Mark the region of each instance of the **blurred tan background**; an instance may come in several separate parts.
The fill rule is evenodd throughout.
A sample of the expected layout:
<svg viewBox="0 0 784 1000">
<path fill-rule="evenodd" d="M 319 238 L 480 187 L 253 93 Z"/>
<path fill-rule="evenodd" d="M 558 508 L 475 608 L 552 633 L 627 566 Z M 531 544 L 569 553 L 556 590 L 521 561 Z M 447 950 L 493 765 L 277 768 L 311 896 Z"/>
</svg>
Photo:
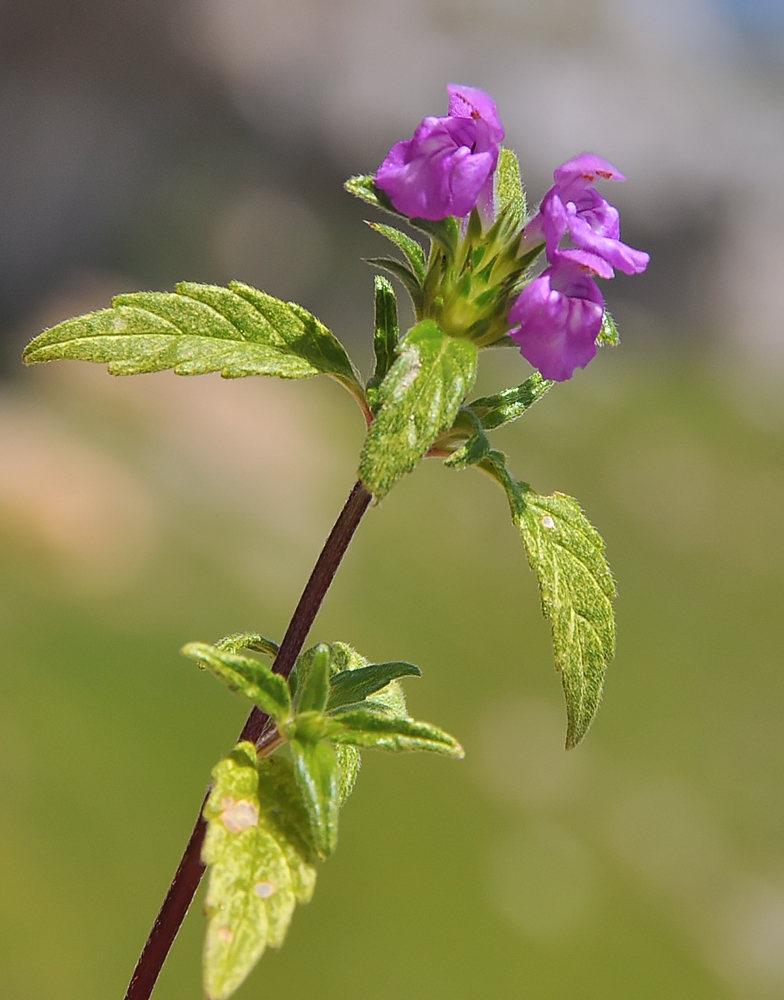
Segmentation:
<svg viewBox="0 0 784 1000">
<path fill-rule="evenodd" d="M 619 650 L 600 715 L 584 746 L 565 755 L 562 698 L 532 577 L 498 489 L 478 475 L 427 463 L 367 516 L 312 637 L 351 641 L 369 658 L 417 661 L 425 677 L 407 683 L 411 711 L 456 733 L 469 751 L 464 763 L 366 754 L 361 781 L 342 818 L 340 851 L 321 871 L 314 903 L 298 912 L 282 953 L 268 955 L 237 996 L 375 1000 L 430 998 L 712 1000 L 784 998 L 784 627 L 784 429 L 781 285 L 784 268 L 784 5 L 778 0 L 364 0 L 114 0 L 0 2 L 0 325 L 4 381 L 0 387 L 0 760 L 0 996 L 13 1000 L 119 999 L 183 847 L 213 762 L 233 744 L 245 706 L 176 653 L 184 642 L 252 628 L 279 638 L 321 544 L 353 480 L 363 420 L 335 383 L 150 376 L 121 380 L 79 363 L 20 370 L 20 347 L 44 326 L 106 304 L 117 291 L 238 278 L 313 309 L 369 369 L 373 275 L 359 257 L 383 252 L 341 184 L 348 174 L 369 170 L 427 114 L 445 113 L 447 80 L 483 87 L 494 95 L 534 203 L 558 163 L 587 148 L 611 159 L 630 179 L 612 189 L 628 242 L 653 254 L 647 274 L 604 286 L 624 340 L 498 437 L 517 474 L 541 490 L 574 493 L 604 534 L 618 583 Z M 199 997 L 200 918 L 195 906 L 157 990 L 159 1000 Z M 479 392 L 522 381 L 528 366 L 512 351 L 484 357 Z"/>
</svg>

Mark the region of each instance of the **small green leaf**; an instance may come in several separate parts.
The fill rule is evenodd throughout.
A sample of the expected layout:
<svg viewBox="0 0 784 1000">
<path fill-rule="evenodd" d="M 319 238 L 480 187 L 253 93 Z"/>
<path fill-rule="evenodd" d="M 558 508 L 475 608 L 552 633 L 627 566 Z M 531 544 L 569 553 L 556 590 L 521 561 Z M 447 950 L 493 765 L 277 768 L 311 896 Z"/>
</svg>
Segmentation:
<svg viewBox="0 0 784 1000">
<path fill-rule="evenodd" d="M 493 395 L 476 399 L 469 403 L 468 407 L 479 419 L 484 430 L 491 430 L 516 419 L 547 393 L 554 383 L 543 378 L 537 371 L 519 386 L 507 389 Z"/>
<path fill-rule="evenodd" d="M 452 426 L 460 406 L 475 377 L 478 350 L 471 341 L 446 336 L 433 320 L 426 320 L 416 325 L 401 342 L 398 358 L 379 389 L 380 410 L 369 429 L 361 457 L 359 475 L 369 490 L 378 498 L 383 497 L 400 477 L 418 464 L 441 432 Z"/>
<path fill-rule="evenodd" d="M 309 813 L 312 838 L 317 854 L 322 858 L 326 858 L 334 851 L 337 841 L 338 818 L 341 796 L 341 771 L 334 749 L 325 741 L 312 744 L 293 739 L 289 744 L 293 758 L 296 779 Z"/>
<path fill-rule="evenodd" d="M 395 209 L 387 195 L 376 186 L 375 179 L 372 175 L 359 175 L 350 177 L 344 184 L 344 189 L 349 193 L 373 206 L 402 218 L 406 218 Z"/>
<path fill-rule="evenodd" d="M 258 633 L 233 633 L 214 643 L 217 649 L 231 653 L 239 653 L 244 649 L 248 649 L 268 655 L 274 660 L 279 650 L 279 645 L 275 642 Z"/>
<path fill-rule="evenodd" d="M 399 333 L 396 296 L 391 284 L 384 276 L 377 275 L 374 280 L 375 296 L 375 319 L 374 342 L 375 366 L 374 374 L 368 382 L 368 390 L 376 390 L 383 381 L 396 358 Z"/>
<path fill-rule="evenodd" d="M 496 213 L 498 217 L 504 216 L 504 221 L 510 230 L 516 230 L 521 228 L 526 215 L 526 202 L 525 195 L 522 185 L 518 160 L 514 152 L 505 148 L 501 148 L 495 176 L 495 193 Z"/>
<path fill-rule="evenodd" d="M 29 344 L 23 355 L 26 364 L 71 358 L 107 364 L 112 375 L 129 375 L 171 369 L 183 376 L 219 371 L 227 379 L 261 374 L 288 378 L 304 378 L 323 373 L 333 376 L 360 400 L 365 399 L 356 371 L 336 337 L 307 311 L 292 303 L 285 303 L 241 283 L 233 281 L 228 288 L 184 282 L 176 285 L 176 293 L 135 293 L 114 297 L 112 308 L 72 319 L 43 332 Z"/>
<path fill-rule="evenodd" d="M 388 239 L 403 252 L 415 277 L 421 286 L 424 282 L 426 267 L 425 253 L 420 244 L 399 230 L 384 224 L 369 222 L 370 227 Z"/>
<path fill-rule="evenodd" d="M 443 220 L 433 221 L 416 218 L 409 218 L 395 209 L 387 195 L 377 187 L 373 175 L 359 175 L 350 178 L 344 184 L 345 190 L 369 204 L 405 220 L 413 227 L 426 234 L 443 248 L 449 257 L 453 256 L 460 237 L 460 224 L 456 218 L 450 216 Z"/>
<path fill-rule="evenodd" d="M 340 807 L 344 804 L 353 790 L 360 767 L 361 761 L 359 750 L 353 746 L 341 745 L 335 745 L 334 749 L 340 768 Z"/>
<path fill-rule="evenodd" d="M 330 687 L 330 647 L 324 643 L 317 645 L 310 668 L 304 676 L 299 678 L 297 691 L 296 706 L 298 712 L 321 712 L 326 708 Z"/>
<path fill-rule="evenodd" d="M 368 666 L 368 661 L 349 645 L 341 642 L 329 643 L 331 677 L 350 671 L 360 670 Z M 406 705 L 401 685 L 395 680 L 391 680 L 386 686 L 375 692 L 373 699 L 396 715 L 406 716 Z M 313 646 L 299 656 L 295 670 L 292 674 L 292 681 L 296 683 L 297 674 L 306 677 L 312 666 L 314 657 L 318 646 Z"/>
<path fill-rule="evenodd" d="M 364 262 L 372 266 L 380 268 L 398 278 L 404 286 L 411 299 L 416 315 L 419 315 L 422 309 L 423 301 L 422 289 L 416 277 L 406 264 L 396 258 L 386 257 L 374 257 L 372 258 L 364 258 Z"/>
<path fill-rule="evenodd" d="M 315 877 L 308 850 L 297 832 L 288 838 L 276 817 L 283 812 L 290 827 L 292 815 L 305 816 L 301 801 L 291 810 L 291 790 L 297 791 L 290 777 L 287 782 L 279 764 L 272 765 L 273 758 L 258 763 L 252 743 L 242 743 L 213 770 L 214 785 L 204 811 L 208 826 L 201 857 L 210 870 L 206 909 L 209 921 L 204 954 L 204 988 L 210 1000 L 226 1000 L 244 980 L 267 947 L 279 947 L 283 941 L 296 901 L 307 902 L 312 894 Z"/>
<path fill-rule="evenodd" d="M 370 664 L 359 669 L 344 671 L 333 676 L 326 709 L 331 710 L 344 705 L 361 702 L 370 695 L 385 687 L 393 680 L 403 676 L 421 676 L 421 670 L 413 664 L 401 661 L 395 661 L 376 664 Z"/>
<path fill-rule="evenodd" d="M 285 679 L 258 660 L 225 651 L 203 643 L 189 643 L 181 649 L 184 655 L 196 661 L 200 667 L 208 669 L 226 683 L 229 688 L 249 699 L 278 723 L 286 722 L 291 717 L 291 701 L 288 684 Z"/>
<path fill-rule="evenodd" d="M 455 451 L 450 457 L 446 459 L 444 464 L 451 468 L 464 468 L 479 462 L 490 452 L 491 448 L 489 440 L 484 433 L 480 431 L 469 439 L 463 446 Z"/>
<path fill-rule="evenodd" d="M 375 711 L 368 705 L 351 711 L 346 711 L 329 718 L 328 739 L 336 743 L 368 748 L 377 748 L 397 752 L 402 751 L 425 750 L 440 753 L 459 759 L 465 755 L 463 749 L 453 737 L 434 726 L 404 717 L 398 717 Z"/>
<path fill-rule="evenodd" d="M 479 465 L 505 488 L 513 520 L 521 532 L 529 562 L 538 577 L 544 615 L 551 620 L 556 666 L 561 673 L 567 707 L 567 749 L 575 746 L 585 735 L 599 706 L 606 669 L 615 651 L 615 626 L 612 605 L 615 587 L 604 553 L 604 543 L 573 498 L 557 493 L 552 496 L 541 496 L 524 483 L 519 482 L 508 472 L 503 454 L 494 450 Z"/>
<path fill-rule="evenodd" d="M 597 337 L 597 343 L 606 346 L 617 346 L 620 342 L 618 330 L 616 325 L 610 313 L 605 309 L 603 316 L 601 329 Z"/>
</svg>

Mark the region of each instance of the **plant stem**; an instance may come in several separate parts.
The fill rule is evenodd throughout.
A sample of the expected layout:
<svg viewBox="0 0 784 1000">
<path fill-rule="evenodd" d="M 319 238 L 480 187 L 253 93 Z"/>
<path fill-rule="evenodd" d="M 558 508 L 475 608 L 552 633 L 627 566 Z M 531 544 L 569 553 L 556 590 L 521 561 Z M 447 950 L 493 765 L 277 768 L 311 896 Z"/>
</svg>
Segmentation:
<svg viewBox="0 0 784 1000">
<path fill-rule="evenodd" d="M 274 671 L 288 677 L 294 666 L 312 625 L 350 542 L 372 499 L 371 495 L 361 482 L 357 481 L 326 541 L 288 626 L 274 663 Z M 206 824 L 201 811 L 174 878 L 136 966 L 124 1000 L 149 1000 L 160 972 L 195 894 L 205 869 L 201 859 L 201 850 L 206 830 Z M 238 739 L 254 742 L 260 756 L 265 756 L 279 745 L 276 730 L 267 728 L 269 717 L 254 707 Z"/>
</svg>

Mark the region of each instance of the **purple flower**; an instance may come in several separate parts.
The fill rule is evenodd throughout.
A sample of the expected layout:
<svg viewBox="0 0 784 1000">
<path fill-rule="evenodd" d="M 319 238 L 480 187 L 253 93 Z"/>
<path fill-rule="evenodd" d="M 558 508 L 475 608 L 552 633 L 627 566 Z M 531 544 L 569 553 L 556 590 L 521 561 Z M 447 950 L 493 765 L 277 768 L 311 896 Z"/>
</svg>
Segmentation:
<svg viewBox="0 0 784 1000">
<path fill-rule="evenodd" d="M 510 336 L 519 346 L 522 354 L 547 379 L 562 381 L 570 379 L 576 367 L 584 368 L 597 352 L 596 340 L 601 328 L 605 302 L 599 288 L 591 275 L 612 276 L 612 270 L 605 261 L 584 250 L 574 249 L 555 254 L 552 265 L 523 289 L 509 312 Z"/>
<path fill-rule="evenodd" d="M 487 94 L 475 88 L 450 84 L 448 115 L 442 118 L 426 117 L 409 140 L 396 143 L 378 169 L 375 179 L 377 186 L 387 194 L 397 210 L 410 217 L 437 220 L 452 216 L 465 216 L 477 205 L 484 215 L 491 216 L 493 175 L 498 161 L 499 147 L 504 135 L 495 104 Z"/>
<path fill-rule="evenodd" d="M 576 246 L 599 256 L 610 265 L 628 274 L 642 273 L 648 265 L 649 254 L 634 249 L 620 241 L 619 212 L 603 198 L 593 185 L 597 178 L 618 181 L 626 180 L 611 164 L 597 156 L 587 153 L 570 160 L 554 171 L 555 184 L 545 195 L 540 210 L 524 231 L 524 242 L 530 244 L 545 241 L 547 258 L 552 262 L 561 240 L 568 231 L 572 241 Z"/>
</svg>

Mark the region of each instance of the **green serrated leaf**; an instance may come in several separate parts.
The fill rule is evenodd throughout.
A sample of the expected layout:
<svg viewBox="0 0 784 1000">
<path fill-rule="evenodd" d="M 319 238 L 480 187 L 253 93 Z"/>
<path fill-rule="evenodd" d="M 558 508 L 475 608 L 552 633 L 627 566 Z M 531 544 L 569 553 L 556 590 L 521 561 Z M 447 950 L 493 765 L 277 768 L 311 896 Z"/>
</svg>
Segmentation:
<svg viewBox="0 0 784 1000">
<path fill-rule="evenodd" d="M 310 668 L 305 675 L 301 677 L 298 684 L 296 704 L 298 712 L 322 712 L 326 707 L 330 689 L 330 648 L 327 644 L 321 643 L 316 647 Z"/>
<path fill-rule="evenodd" d="M 397 356 L 399 333 L 396 296 L 391 284 L 384 276 L 376 275 L 374 280 L 375 298 L 375 320 L 374 343 L 375 365 L 374 373 L 368 384 L 368 389 L 377 389 L 392 366 Z"/>
<path fill-rule="evenodd" d="M 597 339 L 598 344 L 606 346 L 617 346 L 620 342 L 619 333 L 616 325 L 610 313 L 605 309 L 603 316 L 602 323 Z"/>
<path fill-rule="evenodd" d="M 425 750 L 444 754 L 458 759 L 464 756 L 463 748 L 453 737 L 434 726 L 404 717 L 398 717 L 375 711 L 367 705 L 352 711 L 345 711 L 329 717 L 328 739 L 336 743 L 368 748 L 377 748 L 395 752 Z"/>
<path fill-rule="evenodd" d="M 498 217 L 503 217 L 506 225 L 512 230 L 521 229 L 525 218 L 526 210 L 526 199 L 522 185 L 518 160 L 514 152 L 502 147 L 500 154 L 495 176 L 495 199 L 496 213 Z"/>
<path fill-rule="evenodd" d="M 399 230 L 385 224 L 369 222 L 370 227 L 388 239 L 403 252 L 415 277 L 421 286 L 424 282 L 426 267 L 425 253 L 420 244 Z"/>
<path fill-rule="evenodd" d="M 370 258 L 364 258 L 364 262 L 373 266 L 385 270 L 400 280 L 408 293 L 417 316 L 421 313 L 423 301 L 422 289 L 416 277 L 406 264 L 396 258 L 386 257 L 374 257 Z"/>
<path fill-rule="evenodd" d="M 341 798 L 341 770 L 333 747 L 324 741 L 313 744 L 294 739 L 289 744 L 294 763 L 295 775 L 309 814 L 311 833 L 315 850 L 319 857 L 326 858 L 334 851 L 337 842 L 338 816 Z"/>
<path fill-rule="evenodd" d="M 491 430 L 517 419 L 525 413 L 531 406 L 545 395 L 555 383 L 544 379 L 537 371 L 519 386 L 507 389 L 493 395 L 476 399 L 468 404 L 468 407 L 479 419 L 484 430 Z"/>
<path fill-rule="evenodd" d="M 267 946 L 280 947 L 297 901 L 309 901 L 316 875 L 299 834 L 289 840 L 275 816 L 281 812 L 291 815 L 288 794 L 292 787 L 270 775 L 272 759 L 258 763 L 254 746 L 243 742 L 213 770 L 213 788 L 204 811 L 208 826 L 201 857 L 211 870 L 205 907 L 209 921 L 205 944 L 204 963 L 205 990 L 210 1000 L 225 1000 L 240 986 Z"/>
<path fill-rule="evenodd" d="M 413 664 L 401 661 L 393 661 L 377 664 L 372 664 L 353 670 L 344 671 L 333 676 L 331 683 L 327 705 L 328 712 L 343 705 L 361 702 L 370 695 L 386 687 L 391 681 L 404 676 L 421 676 L 421 670 Z"/>
<path fill-rule="evenodd" d="M 204 643 L 190 643 L 182 648 L 182 653 L 197 662 L 200 667 L 208 669 L 221 679 L 232 690 L 246 697 L 278 723 L 285 723 L 291 716 L 291 699 L 288 685 L 284 678 L 256 659 L 229 652 Z"/>
<path fill-rule="evenodd" d="M 258 633 L 231 633 L 214 644 L 217 649 L 231 653 L 239 653 L 244 649 L 248 649 L 268 655 L 274 660 L 279 651 L 279 644 Z"/>
<path fill-rule="evenodd" d="M 138 293 L 116 296 L 111 308 L 66 321 L 40 334 L 27 346 L 23 357 L 26 364 L 65 359 L 84 360 L 107 364 L 112 375 L 128 375 L 172 369 L 179 375 L 194 375 L 218 371 L 227 379 L 261 374 L 289 378 L 304 378 L 323 373 L 334 377 L 360 400 L 365 399 L 359 379 L 343 347 L 329 330 L 299 305 L 283 302 L 239 282 L 232 282 L 229 288 L 183 282 L 176 286 L 176 293 Z"/>
<path fill-rule="evenodd" d="M 563 494 L 542 497 L 524 483 L 518 482 L 507 470 L 504 455 L 492 451 L 479 465 L 505 488 L 513 520 L 521 532 L 529 562 L 538 577 L 544 615 L 551 620 L 556 665 L 561 673 L 567 708 L 567 749 L 575 746 L 585 735 L 600 703 L 605 672 L 615 650 L 615 626 L 612 605 L 615 585 L 604 555 L 604 541 L 583 514 L 576 500 Z"/>
<path fill-rule="evenodd" d="M 430 319 L 416 325 L 400 343 L 398 358 L 379 389 L 380 409 L 368 432 L 360 462 L 359 475 L 369 490 L 378 498 L 383 497 L 400 477 L 418 464 L 441 432 L 452 426 L 462 401 L 473 383 L 477 360 L 477 348 L 468 340 L 449 337 Z"/>
</svg>

